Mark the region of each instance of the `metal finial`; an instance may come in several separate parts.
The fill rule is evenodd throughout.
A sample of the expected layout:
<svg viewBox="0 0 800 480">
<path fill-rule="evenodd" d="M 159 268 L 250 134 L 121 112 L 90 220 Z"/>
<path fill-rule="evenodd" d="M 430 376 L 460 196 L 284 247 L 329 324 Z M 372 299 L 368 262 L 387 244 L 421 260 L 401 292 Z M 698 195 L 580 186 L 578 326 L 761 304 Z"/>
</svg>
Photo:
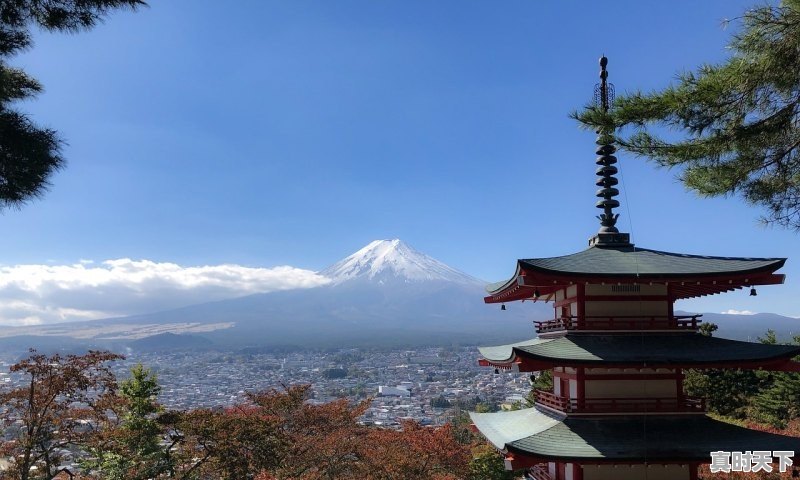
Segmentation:
<svg viewBox="0 0 800 480">
<path fill-rule="evenodd" d="M 600 188 L 596 191 L 596 196 L 602 198 L 596 204 L 597 208 L 603 209 L 603 213 L 596 218 L 600 219 L 601 227 L 597 235 L 590 240 L 590 245 L 629 245 L 629 234 L 619 234 L 616 224 L 619 215 L 614 213 L 613 209 L 619 207 L 620 203 L 614 198 L 619 194 L 619 190 L 615 188 L 619 181 L 614 176 L 619 172 L 616 166 L 617 158 L 613 155 L 617 149 L 613 144 L 613 132 L 602 129 L 597 131 L 598 135 L 596 142 L 598 146 L 596 163 L 598 167 L 596 171 L 598 177 L 596 183 Z M 608 59 L 603 55 L 599 61 L 601 69 L 600 74 L 601 82 L 595 86 L 594 97 L 595 103 L 601 107 L 607 113 L 614 98 L 614 85 L 607 82 L 608 74 L 607 67 Z"/>
<path fill-rule="evenodd" d="M 596 196 L 602 198 L 596 204 L 597 207 L 603 209 L 603 213 L 597 217 L 600 221 L 601 225 L 599 232 L 604 233 L 619 233 L 615 225 L 619 215 L 612 212 L 613 208 L 620 207 L 620 202 L 613 198 L 619 194 L 619 190 L 615 187 L 619 182 L 614 176 L 619 170 L 613 165 L 617 163 L 616 157 L 612 154 L 617 150 L 613 144 L 602 144 L 604 137 L 602 133 L 598 138 L 598 145 L 600 145 L 596 151 L 598 155 L 596 162 L 598 166 L 596 173 L 599 176 L 595 184 L 601 188 L 597 190 Z"/>
<path fill-rule="evenodd" d="M 614 85 L 607 81 L 608 73 L 606 69 L 609 60 L 604 56 L 602 56 L 599 61 L 601 69 L 599 74 L 601 82 L 595 85 L 594 94 L 594 102 L 602 108 L 604 112 L 608 111 L 611 103 L 614 101 L 615 93 Z"/>
</svg>

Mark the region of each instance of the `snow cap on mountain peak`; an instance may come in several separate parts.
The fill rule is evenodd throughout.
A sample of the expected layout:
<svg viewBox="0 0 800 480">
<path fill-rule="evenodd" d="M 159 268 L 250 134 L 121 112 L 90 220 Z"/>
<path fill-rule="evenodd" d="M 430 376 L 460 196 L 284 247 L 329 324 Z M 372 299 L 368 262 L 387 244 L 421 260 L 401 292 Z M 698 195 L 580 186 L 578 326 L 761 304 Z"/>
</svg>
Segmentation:
<svg viewBox="0 0 800 480">
<path fill-rule="evenodd" d="M 414 249 L 400 239 L 375 240 L 353 254 L 319 273 L 332 279 L 333 285 L 358 278 L 380 281 L 384 280 L 393 279 L 410 282 L 433 280 L 441 280 L 462 283 L 479 283 L 478 280 Z"/>
</svg>

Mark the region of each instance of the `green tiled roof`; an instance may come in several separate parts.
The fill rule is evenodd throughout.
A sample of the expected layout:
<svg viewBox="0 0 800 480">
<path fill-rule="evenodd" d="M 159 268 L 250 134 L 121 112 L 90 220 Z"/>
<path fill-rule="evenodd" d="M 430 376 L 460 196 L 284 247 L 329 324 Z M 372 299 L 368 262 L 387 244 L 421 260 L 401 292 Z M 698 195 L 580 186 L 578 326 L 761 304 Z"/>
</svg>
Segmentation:
<svg viewBox="0 0 800 480">
<path fill-rule="evenodd" d="M 621 460 L 663 459 L 708 460 L 710 451 L 787 450 L 800 451 L 800 438 L 790 437 L 752 430 L 718 421 L 702 415 L 646 416 L 606 417 L 601 418 L 569 417 L 559 420 L 553 416 L 533 408 L 514 412 L 505 412 L 481 414 L 471 414 L 472 419 L 478 429 L 497 447 L 513 452 L 520 452 L 546 458 L 582 460 L 595 459 Z M 509 420 L 503 417 L 512 415 L 526 415 L 528 429 L 516 425 L 512 431 L 508 429 Z"/>
<path fill-rule="evenodd" d="M 471 420 L 486 438 L 498 449 L 503 449 L 507 444 L 554 427 L 560 423 L 562 417 L 532 408 L 516 410 L 500 414 L 482 413 L 470 413 Z"/>
<path fill-rule="evenodd" d="M 747 258 L 703 256 L 672 253 L 633 247 L 622 247 L 612 248 L 595 246 L 574 254 L 559 257 L 528 259 L 519 260 L 520 266 L 527 269 L 539 270 L 552 273 L 567 273 L 583 275 L 620 276 L 632 275 L 653 276 L 688 276 L 754 272 L 779 269 L 785 262 L 786 258 Z"/>
<path fill-rule="evenodd" d="M 519 342 L 511 344 L 498 346 L 481 347 L 477 348 L 482 356 L 487 359 L 497 361 L 509 361 L 513 359 L 515 347 L 529 347 L 551 341 L 551 339 L 534 338 L 529 340 Z"/>
<path fill-rule="evenodd" d="M 535 339 L 510 345 L 479 348 L 481 355 L 488 360 L 498 362 L 507 362 L 518 356 L 548 361 L 561 362 L 567 361 L 571 364 L 601 364 L 606 363 L 627 364 L 680 364 L 733 363 L 740 361 L 756 361 L 789 358 L 800 354 L 800 346 L 784 345 L 769 345 L 710 337 L 694 333 L 670 334 L 568 334 L 562 337 L 550 339 Z"/>
</svg>

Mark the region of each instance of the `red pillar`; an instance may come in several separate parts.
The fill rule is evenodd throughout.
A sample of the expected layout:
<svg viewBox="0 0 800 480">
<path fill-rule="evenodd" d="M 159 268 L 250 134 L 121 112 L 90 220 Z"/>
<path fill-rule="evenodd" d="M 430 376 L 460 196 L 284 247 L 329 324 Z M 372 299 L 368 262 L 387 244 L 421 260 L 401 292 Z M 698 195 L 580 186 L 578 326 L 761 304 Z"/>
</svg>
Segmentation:
<svg viewBox="0 0 800 480">
<path fill-rule="evenodd" d="M 583 469 L 580 464 L 573 464 L 573 480 L 583 480 L 584 476 L 583 475 Z"/>
</svg>

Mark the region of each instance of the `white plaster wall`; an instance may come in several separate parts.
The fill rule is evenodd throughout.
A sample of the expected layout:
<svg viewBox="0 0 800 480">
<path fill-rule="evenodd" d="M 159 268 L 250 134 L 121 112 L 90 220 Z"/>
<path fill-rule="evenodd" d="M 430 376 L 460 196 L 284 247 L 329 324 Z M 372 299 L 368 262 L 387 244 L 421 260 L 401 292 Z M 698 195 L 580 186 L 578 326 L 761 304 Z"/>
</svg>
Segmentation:
<svg viewBox="0 0 800 480">
<path fill-rule="evenodd" d="M 615 466 L 611 465 L 601 465 L 597 466 L 589 465 L 583 466 L 584 480 L 690 480 L 690 471 L 688 465 L 648 465 L 650 466 L 636 465 L 632 466 L 624 465 Z"/>
<path fill-rule="evenodd" d="M 659 397 L 664 398 L 675 398 L 677 395 L 677 383 L 675 379 L 661 380 L 589 380 L 587 379 L 585 383 L 585 394 L 586 398 L 619 398 L 632 397 L 655 398 Z"/>
<path fill-rule="evenodd" d="M 567 288 L 566 293 L 567 291 L 567 298 L 573 298 L 577 296 L 577 285 L 572 285 Z"/>
<path fill-rule="evenodd" d="M 609 284 L 605 285 L 595 284 L 590 284 L 585 286 L 585 295 L 623 295 L 627 296 L 650 295 L 667 295 L 667 285 L 655 285 L 639 284 L 639 292 L 617 292 L 613 291 L 613 286 Z"/>
<path fill-rule="evenodd" d="M 569 382 L 569 397 L 572 398 L 577 398 L 577 380 L 575 379 L 570 379 Z"/>
<path fill-rule="evenodd" d="M 585 315 L 590 316 L 667 316 L 669 305 L 667 301 L 587 301 L 585 304 Z"/>
<path fill-rule="evenodd" d="M 562 289 L 563 290 L 557 290 L 555 293 L 555 300 L 558 301 L 563 300 L 565 297 L 564 292 L 566 291 Z"/>
</svg>

